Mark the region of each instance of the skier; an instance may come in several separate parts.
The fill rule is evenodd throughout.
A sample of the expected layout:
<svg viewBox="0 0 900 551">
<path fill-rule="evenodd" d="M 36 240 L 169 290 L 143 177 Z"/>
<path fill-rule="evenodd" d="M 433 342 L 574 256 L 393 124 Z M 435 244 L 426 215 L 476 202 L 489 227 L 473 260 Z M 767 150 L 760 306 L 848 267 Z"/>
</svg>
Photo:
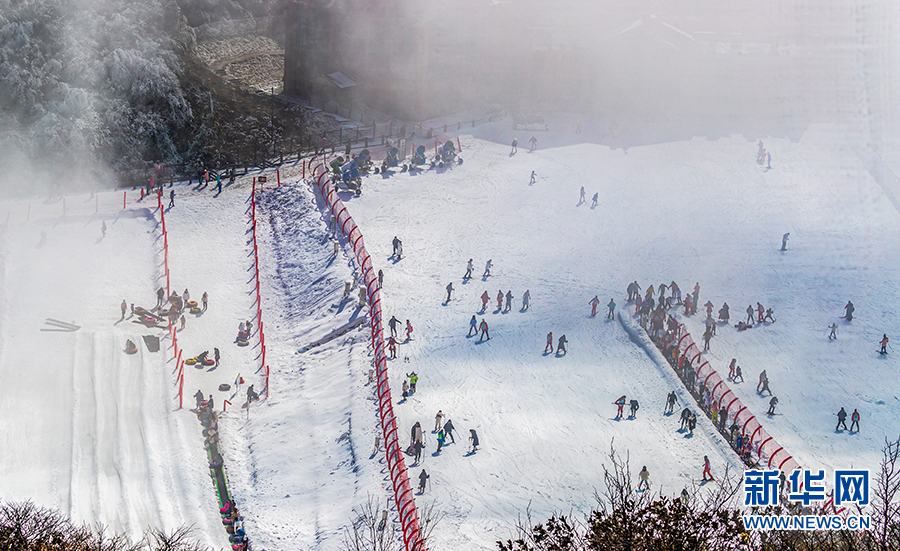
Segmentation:
<svg viewBox="0 0 900 551">
<path fill-rule="evenodd" d="M 463 280 L 471 279 L 472 277 L 473 265 L 473 259 L 470 258 L 467 263 L 467 266 L 465 275 L 463 276 Z"/>
<path fill-rule="evenodd" d="M 563 356 L 567 353 L 566 345 L 567 340 L 564 334 L 559 337 L 557 349 L 555 354 L 559 355 L 561 350 Z"/>
<path fill-rule="evenodd" d="M 674 407 L 677 402 L 678 404 L 677 396 L 674 390 L 667 395 L 666 403 L 666 407 L 664 413 L 673 413 Z"/>
<path fill-rule="evenodd" d="M 696 308 L 699 303 L 699 299 L 700 289 L 699 283 L 698 281 L 695 285 L 693 292 L 693 308 L 694 312 L 696 312 Z"/>
<path fill-rule="evenodd" d="M 729 364 L 729 368 L 728 379 L 732 381 L 735 376 L 736 357 L 735 359 L 734 357 Z"/>
<path fill-rule="evenodd" d="M 481 296 L 482 303 L 483 303 L 481 311 L 483 312 L 487 310 L 487 305 L 490 299 L 490 297 L 487 291 L 485 290 L 483 294 Z"/>
<path fill-rule="evenodd" d="M 719 320 L 723 321 L 727 324 L 729 320 L 730 315 L 729 314 L 729 307 L 726 301 L 721 308 L 718 313 Z"/>
<path fill-rule="evenodd" d="M 547 339 L 544 352 L 545 354 L 553 351 L 553 336 L 552 332 L 548 332 L 547 337 Z"/>
<path fill-rule="evenodd" d="M 767 380 L 767 375 L 766 370 L 763 370 L 760 374 L 759 376 L 759 380 L 757 388 L 757 392 L 758 394 L 761 392 L 760 389 Z"/>
<path fill-rule="evenodd" d="M 406 341 L 410 341 L 413 331 L 413 327 L 410 322 L 407 318 L 406 323 Z"/>
<path fill-rule="evenodd" d="M 855 308 L 850 300 L 847 304 L 845 307 L 846 313 L 843 317 L 845 319 L 849 322 L 850 321 L 852 321 L 854 310 L 855 312 Z"/>
<path fill-rule="evenodd" d="M 534 184 L 536 181 L 536 175 L 535 171 L 532 171 L 530 178 L 530 184 Z"/>
<path fill-rule="evenodd" d="M 402 396 L 404 400 L 408 398 L 409 394 L 409 385 L 407 381 L 403 379 L 402 386 Z"/>
<path fill-rule="evenodd" d="M 642 470 L 640 471 L 639 476 L 640 481 L 638 487 L 638 491 L 645 489 L 649 490 L 650 485 L 649 484 L 649 472 L 646 466 L 643 466 Z"/>
<path fill-rule="evenodd" d="M 452 285 L 452 282 L 448 283 L 448 284 L 446 288 L 447 292 L 447 298 L 445 302 L 448 303 L 451 301 L 451 294 L 454 289 Z"/>
<path fill-rule="evenodd" d="M 886 348 L 888 344 L 889 340 L 885 333 L 880 343 L 881 344 L 881 348 L 880 353 L 883 355 L 887 354 L 887 350 Z"/>
<path fill-rule="evenodd" d="M 748 315 L 747 321 L 746 324 L 748 325 L 752 325 L 754 316 L 753 317 L 754 311 L 752 305 L 748 305 L 748 307 L 746 311 Z"/>
<path fill-rule="evenodd" d="M 414 371 L 410 373 L 407 373 L 406 377 L 409 378 L 410 388 L 410 393 L 415 395 L 417 384 L 419 377 Z"/>
<path fill-rule="evenodd" d="M 471 319 L 470 320 L 469 324 L 470 328 L 468 333 L 467 336 L 471 336 L 473 332 L 477 335 L 478 331 L 477 327 L 477 323 L 476 316 L 473 314 Z"/>
<path fill-rule="evenodd" d="M 513 297 L 511 290 L 510 290 L 509 289 L 505 296 L 506 302 L 505 310 L 508 311 L 512 310 L 511 309 L 511 304 Z"/>
<path fill-rule="evenodd" d="M 764 317 L 764 312 L 765 312 L 764 308 L 761 304 L 761 303 L 757 302 L 757 312 L 758 316 L 757 321 L 759 323 L 763 323 Z"/>
<path fill-rule="evenodd" d="M 510 155 L 512 155 L 516 153 L 517 151 L 517 145 L 518 143 L 516 138 L 515 137 L 512 141 L 511 146 L 512 147 Z"/>
<path fill-rule="evenodd" d="M 220 352 L 218 348 L 214 348 L 214 356 L 215 366 L 217 367 L 219 366 L 220 356 Z"/>
<path fill-rule="evenodd" d="M 708 457 L 704 455 L 704 461 L 703 480 L 704 482 L 708 480 L 710 481 L 714 480 L 713 476 L 711 472 L 710 463 Z"/>
<path fill-rule="evenodd" d="M 599 192 L 598 192 L 594 194 L 592 198 L 592 203 L 591 208 L 593 208 L 597 207 L 598 203 Z"/>
<path fill-rule="evenodd" d="M 394 336 L 390 336 L 387 342 L 388 349 L 390 354 L 390 358 L 396 359 L 397 355 L 397 341 Z"/>
<path fill-rule="evenodd" d="M 381 289 L 383 285 L 383 280 L 384 276 L 383 271 L 379 268 L 378 275 L 378 285 L 379 289 Z"/>
<path fill-rule="evenodd" d="M 396 338 L 397 334 L 397 327 L 400 323 L 400 320 L 398 319 L 394 316 L 392 316 L 388 323 L 389 326 L 391 331 L 391 336 Z"/>
<path fill-rule="evenodd" d="M 504 294 L 503 296 L 502 290 L 498 290 L 498 293 L 496 298 L 497 302 L 497 311 L 502 311 L 502 306 L 503 300 Z"/>
<path fill-rule="evenodd" d="M 438 432 L 442 428 L 444 415 L 440 409 L 436 414 L 435 419 L 435 425 L 434 432 Z"/>
<path fill-rule="evenodd" d="M 623 395 L 612 403 L 617 406 L 617 414 L 615 419 L 621 419 L 623 416 L 623 409 L 626 402 L 626 396 Z"/>
<path fill-rule="evenodd" d="M 481 332 L 480 338 L 478 342 L 481 342 L 486 336 L 488 341 L 492 338 L 489 335 L 489 329 L 488 325 L 484 319 L 482 319 L 479 328 Z"/>
<path fill-rule="evenodd" d="M 837 326 L 836 323 L 832 323 L 829 327 L 830 331 L 828 338 L 829 340 L 836 339 L 836 330 Z"/>
<path fill-rule="evenodd" d="M 422 439 L 420 422 L 417 421 L 411 428 L 411 446 L 418 440 Z"/>
<path fill-rule="evenodd" d="M 596 311 L 597 307 L 598 306 L 600 301 L 597 295 L 596 295 L 588 302 L 591 306 L 591 317 L 594 317 L 596 315 Z"/>
<path fill-rule="evenodd" d="M 399 258 L 402 243 L 397 236 L 395 236 L 392 241 L 393 249 L 393 255 L 391 256 Z"/>
<path fill-rule="evenodd" d="M 443 429 L 446 434 L 451 440 L 451 442 L 455 444 L 455 439 L 453 435 L 453 431 L 455 428 L 452 423 L 452 420 L 448 419 L 444 425 Z"/>
<path fill-rule="evenodd" d="M 536 146 L 537 140 L 535 136 L 532 136 L 529 141 L 531 145 L 529 152 L 533 152 L 536 148 Z"/>
<path fill-rule="evenodd" d="M 101 227 L 102 237 L 105 238 L 106 236 L 107 226 L 105 221 L 102 221 Z"/>
<path fill-rule="evenodd" d="M 686 406 L 682 411 L 680 416 L 681 420 L 681 425 L 679 430 L 685 429 L 689 422 L 691 414 L 690 410 Z"/>
<path fill-rule="evenodd" d="M 760 140 L 758 143 L 758 147 L 757 162 L 758 164 L 762 164 L 762 159 L 765 152 L 764 146 L 762 141 Z"/>
<path fill-rule="evenodd" d="M 252 383 L 247 390 L 247 402 L 248 404 L 252 402 L 257 401 L 259 397 L 254 389 L 254 385 Z M 210 396 L 210 400 L 212 400 L 212 396 Z"/>
<path fill-rule="evenodd" d="M 761 382 L 762 386 L 761 390 L 758 392 L 760 395 L 764 392 L 768 391 L 771 397 L 772 394 L 770 389 L 769 388 L 769 381 L 767 377 Z"/>
<path fill-rule="evenodd" d="M 842 406 L 840 410 L 837 414 L 838 422 L 835 431 L 837 433 L 839 429 L 842 425 L 845 431 L 847 428 L 845 422 L 847 415 L 845 410 Z"/>
<path fill-rule="evenodd" d="M 578 205 L 585 203 L 585 190 L 583 186 L 581 186 L 580 191 L 580 197 Z"/>
<path fill-rule="evenodd" d="M 207 292 L 204 291 L 201 298 L 202 309 L 204 312 L 207 308 L 208 302 L 208 296 Z"/>
<path fill-rule="evenodd" d="M 157 295 L 158 299 L 157 306 L 160 306 L 164 304 L 165 292 L 165 291 L 161 286 L 157 291 Z"/>
<path fill-rule="evenodd" d="M 523 295 L 522 300 L 522 310 L 527 310 L 530 306 L 530 290 L 526 290 Z"/>
<path fill-rule="evenodd" d="M 483 274 L 483 278 L 488 278 L 491 274 L 492 265 L 492 261 L 490 258 L 486 263 L 484 272 Z"/>
<path fill-rule="evenodd" d="M 857 433 L 859 430 L 859 422 L 860 416 L 858 411 L 855 408 L 851 416 L 851 421 L 850 432 L 853 432 L 855 425 Z"/>
<path fill-rule="evenodd" d="M 630 417 L 632 418 L 636 418 L 636 413 L 639 409 L 639 405 L 638 400 L 634 399 L 631 399 L 629 403 L 630 409 Z"/>
<path fill-rule="evenodd" d="M 413 445 L 414 449 L 414 463 L 418 464 L 421 458 L 422 451 L 424 448 L 424 443 L 420 440 L 416 440 Z M 420 476 L 420 492 L 424 492 L 424 482 L 428 479 L 427 474 L 424 478 Z"/>
<path fill-rule="evenodd" d="M 697 419 L 695 414 L 691 413 L 688 423 L 689 434 L 693 435 L 693 431 L 696 427 Z"/>
<path fill-rule="evenodd" d="M 767 308 L 765 316 L 763 320 L 764 322 L 769 320 L 774 323 L 776 321 L 773 316 L 773 309 L 771 308 Z"/>
<path fill-rule="evenodd" d="M 775 415 L 775 408 L 778 402 L 778 398 L 773 396 L 771 397 L 769 404 L 769 408 L 767 412 L 767 415 Z"/>
<path fill-rule="evenodd" d="M 740 378 L 742 383 L 743 381 L 744 383 L 744 379 L 742 375 L 742 371 L 740 366 L 736 366 L 735 371 L 735 375 L 732 379 L 732 381 L 736 383 L 738 378 Z"/>
<path fill-rule="evenodd" d="M 442 430 L 438 430 L 437 433 L 437 448 L 436 452 L 439 454 L 444 443 L 446 437 L 444 431 Z"/>
<path fill-rule="evenodd" d="M 771 169 L 771 156 L 770 152 L 766 152 L 766 155 L 767 169 Z"/>
<path fill-rule="evenodd" d="M 123 300 L 120 306 L 121 306 L 121 320 L 124 320 L 125 315 L 128 308 L 127 303 L 124 298 Z"/>
<path fill-rule="evenodd" d="M 174 189 L 170 191 L 170 197 L 169 208 L 173 208 L 174 207 L 175 197 L 175 191 Z"/>
<path fill-rule="evenodd" d="M 705 308 L 707 313 L 707 317 L 711 317 L 712 311 L 714 307 L 713 303 L 712 302 L 708 300 L 704 305 Z"/>
<path fill-rule="evenodd" d="M 790 234 L 789 232 L 783 235 L 782 242 L 781 251 L 786 251 L 787 242 L 789 238 Z"/>
<path fill-rule="evenodd" d="M 710 328 L 707 324 L 707 327 L 703 335 L 704 344 L 704 348 L 703 351 L 709 351 L 709 344 L 712 337 L 712 333 Z"/>
<path fill-rule="evenodd" d="M 608 311 L 607 319 L 614 319 L 614 312 L 616 305 L 613 299 L 611 298 L 608 304 L 607 303 Z"/>
<path fill-rule="evenodd" d="M 475 429 L 470 429 L 470 437 L 469 439 L 472 445 L 472 449 L 469 453 L 474 454 L 477 450 L 478 444 L 479 446 L 479 441 L 477 433 Z"/>
<path fill-rule="evenodd" d="M 680 289 L 676 282 L 672 281 L 669 286 L 672 298 L 676 300 L 676 305 L 681 305 L 682 301 Z"/>
</svg>

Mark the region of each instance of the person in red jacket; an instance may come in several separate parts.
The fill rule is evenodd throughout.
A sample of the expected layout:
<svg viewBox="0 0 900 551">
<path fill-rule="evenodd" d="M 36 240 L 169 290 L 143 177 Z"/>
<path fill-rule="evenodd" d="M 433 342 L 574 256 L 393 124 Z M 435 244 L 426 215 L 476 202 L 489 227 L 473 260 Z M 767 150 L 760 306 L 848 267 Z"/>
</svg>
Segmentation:
<svg viewBox="0 0 900 551">
<path fill-rule="evenodd" d="M 486 311 L 487 305 L 490 299 L 490 297 L 487 291 L 485 290 L 483 294 L 481 295 L 481 299 L 483 304 L 482 308 L 482 312 Z"/>
<path fill-rule="evenodd" d="M 591 306 L 591 317 L 597 316 L 596 315 L 596 311 L 600 301 L 597 295 L 596 295 L 588 302 Z"/>
<path fill-rule="evenodd" d="M 855 408 L 851 416 L 851 421 L 850 432 L 854 431 L 854 426 L 856 427 L 856 431 L 859 432 L 859 422 L 860 416 L 858 411 Z"/>
<path fill-rule="evenodd" d="M 553 351 L 553 343 L 554 341 L 552 332 L 548 332 L 547 337 L 544 353 L 552 353 Z"/>
<path fill-rule="evenodd" d="M 612 404 L 617 405 L 617 414 L 616 419 L 621 419 L 623 416 L 623 409 L 626 402 L 626 396 L 623 395 Z"/>
<path fill-rule="evenodd" d="M 488 325 L 483 318 L 479 327 L 481 334 L 480 338 L 478 342 L 481 342 L 487 335 L 487 340 L 490 340 L 489 331 Z"/>
<path fill-rule="evenodd" d="M 764 308 L 761 304 L 761 303 L 757 302 L 757 311 L 758 317 L 757 322 L 759 323 L 763 323 L 765 313 Z"/>
<path fill-rule="evenodd" d="M 880 353 L 883 354 L 887 354 L 887 352 L 886 348 L 888 344 L 889 340 L 885 333 L 884 334 L 880 344 L 881 344 L 881 348 Z"/>
<path fill-rule="evenodd" d="M 708 480 L 710 481 L 714 480 L 713 476 L 711 473 L 710 463 L 708 457 L 704 455 L 704 461 L 703 480 L 704 482 Z"/>
</svg>

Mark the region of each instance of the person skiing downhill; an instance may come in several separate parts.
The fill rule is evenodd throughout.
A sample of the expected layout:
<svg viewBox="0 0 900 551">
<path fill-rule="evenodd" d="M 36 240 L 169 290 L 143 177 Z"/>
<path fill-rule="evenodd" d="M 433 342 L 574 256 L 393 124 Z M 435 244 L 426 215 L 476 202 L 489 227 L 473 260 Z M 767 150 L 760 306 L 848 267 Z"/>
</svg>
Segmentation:
<svg viewBox="0 0 900 551">
<path fill-rule="evenodd" d="M 492 265 L 492 261 L 490 258 L 486 263 L 484 272 L 483 274 L 483 278 L 488 278 L 491 274 Z"/>
<path fill-rule="evenodd" d="M 454 424 L 453 426 L 452 421 L 448 418 L 447 422 L 444 424 L 443 429 L 447 436 L 451 439 L 451 443 L 455 443 L 455 439 L 453 435 L 453 431 L 455 430 Z"/>
<path fill-rule="evenodd" d="M 560 351 L 564 356 L 567 352 L 566 346 L 567 340 L 564 334 L 559 337 L 558 344 L 556 352 L 557 355 L 560 355 Z"/>
<path fill-rule="evenodd" d="M 463 275 L 463 280 L 470 279 L 472 278 L 473 264 L 473 259 L 470 258 L 467 263 L 466 272 L 464 276 Z"/>
<path fill-rule="evenodd" d="M 438 429 L 436 438 L 437 440 L 437 448 L 436 453 L 440 453 L 442 447 L 445 441 L 446 436 L 443 430 L 439 430 Z"/>
<path fill-rule="evenodd" d="M 623 395 L 612 403 L 617 406 L 617 414 L 615 419 L 621 419 L 623 416 L 623 409 L 626 402 L 626 397 L 627 396 Z"/>
<path fill-rule="evenodd" d="M 881 355 L 887 354 L 887 347 L 889 340 L 885 333 L 880 343 L 881 347 L 880 353 L 883 354 Z"/>
<path fill-rule="evenodd" d="M 789 240 L 790 233 L 788 232 L 783 235 L 782 242 L 781 251 L 786 251 L 787 244 L 788 238 Z"/>
<path fill-rule="evenodd" d="M 515 137 L 512 141 L 511 146 L 511 151 L 510 155 L 517 153 L 517 148 L 518 142 L 516 138 Z"/>
<path fill-rule="evenodd" d="M 526 290 L 523 295 L 522 300 L 522 310 L 527 310 L 530 306 L 530 290 Z"/>
<path fill-rule="evenodd" d="M 410 341 L 412 336 L 413 331 L 413 327 L 410 321 L 407 318 L 406 323 L 406 341 Z"/>
<path fill-rule="evenodd" d="M 476 317 L 473 313 L 471 320 L 470 318 L 469 327 L 470 327 L 467 336 L 471 336 L 474 332 L 477 336 L 478 331 L 477 326 L 477 322 Z"/>
<path fill-rule="evenodd" d="M 767 412 L 767 415 L 775 415 L 775 408 L 778 402 L 778 398 L 773 396 L 771 397 L 769 404 L 769 408 Z"/>
<path fill-rule="evenodd" d="M 591 317 L 594 317 L 596 315 L 596 311 L 598 304 L 599 306 L 600 301 L 597 295 L 594 296 L 589 302 L 589 303 L 591 307 Z"/>
<path fill-rule="evenodd" d="M 836 330 L 837 326 L 836 323 L 832 323 L 829 327 L 830 331 L 828 338 L 829 340 L 836 339 Z"/>
<path fill-rule="evenodd" d="M 498 293 L 496 298 L 497 302 L 497 310 L 500 311 L 502 310 L 502 305 L 504 296 L 502 292 L 502 290 L 498 290 Z"/>
<path fill-rule="evenodd" d="M 548 332 L 547 337 L 544 353 L 551 353 L 553 350 L 553 341 L 554 341 L 552 332 Z"/>
<path fill-rule="evenodd" d="M 732 381 L 736 383 L 738 378 L 740 378 L 742 383 L 743 381 L 744 383 L 744 379 L 742 375 L 742 371 L 740 366 L 739 365 L 735 367 L 735 375 L 732 379 Z"/>
<path fill-rule="evenodd" d="M 487 310 L 487 305 L 490 299 L 490 297 L 487 291 L 485 290 L 483 294 L 481 296 L 482 303 L 482 307 L 481 311 L 483 312 Z"/>
<path fill-rule="evenodd" d="M 614 312 L 616 305 L 613 299 L 611 298 L 608 304 L 607 303 L 608 311 L 607 319 L 614 319 Z"/>
<path fill-rule="evenodd" d="M 734 357 L 729 364 L 729 368 L 728 379 L 732 381 L 735 376 L 736 357 L 735 359 Z"/>
<path fill-rule="evenodd" d="M 714 480 L 711 470 L 710 463 L 708 457 L 704 455 L 704 461 L 703 480 L 704 482 L 708 480 L 710 481 Z"/>
<path fill-rule="evenodd" d="M 593 208 L 597 207 L 598 204 L 599 192 L 597 192 L 593 195 L 592 199 L 592 203 L 591 208 Z"/>
<path fill-rule="evenodd" d="M 472 445 L 472 449 L 469 453 L 474 454 L 477 450 L 479 443 L 479 439 L 477 433 L 475 429 L 470 429 L 470 437 L 469 439 Z"/>
<path fill-rule="evenodd" d="M 399 254 L 401 244 L 401 240 L 396 236 L 395 236 L 392 241 L 393 251 L 393 256 L 397 257 Z"/>
<path fill-rule="evenodd" d="M 583 186 L 581 186 L 580 190 L 580 194 L 579 205 L 585 203 L 585 190 Z"/>
<path fill-rule="evenodd" d="M 506 301 L 505 310 L 506 311 L 510 311 L 512 306 L 511 305 L 513 297 L 511 290 L 508 290 L 505 296 Z"/>
<path fill-rule="evenodd" d="M 848 321 L 852 321 L 855 308 L 851 301 L 848 301 L 847 305 L 844 307 L 846 312 L 845 316 L 842 317 Z"/>
<path fill-rule="evenodd" d="M 678 403 L 677 396 L 674 390 L 667 395 L 666 403 L 666 407 L 663 413 L 673 413 L 675 404 Z"/>
<path fill-rule="evenodd" d="M 770 321 L 773 323 L 776 321 L 773 316 L 773 309 L 769 307 L 766 311 L 763 321 Z"/>
<path fill-rule="evenodd" d="M 761 391 L 760 390 L 764 383 L 768 380 L 766 370 L 764 370 L 760 373 L 759 378 L 759 380 L 757 388 L 757 391 L 758 395 Z"/>
<path fill-rule="evenodd" d="M 860 414 L 855 408 L 851 416 L 851 421 L 850 432 L 853 432 L 855 425 L 857 433 L 859 430 L 859 424 Z"/>
<path fill-rule="evenodd" d="M 845 422 L 847 415 L 845 410 L 842 406 L 840 410 L 837 414 L 838 422 L 835 431 L 837 433 L 839 429 L 842 425 L 845 431 L 847 428 Z"/>
<path fill-rule="evenodd" d="M 435 425 L 434 432 L 438 432 L 442 428 L 444 415 L 442 411 L 443 410 L 439 410 L 436 415 L 435 418 Z"/>
<path fill-rule="evenodd" d="M 530 180 L 530 184 L 534 184 L 536 181 L 536 175 L 535 171 L 532 171 L 531 173 Z"/>
<path fill-rule="evenodd" d="M 387 342 L 387 345 L 390 356 L 391 359 L 396 359 L 397 355 L 397 341 L 394 336 L 390 336 Z"/>
<path fill-rule="evenodd" d="M 447 295 L 446 303 L 449 303 L 451 300 L 451 294 L 454 289 L 451 281 L 446 287 Z"/>
<path fill-rule="evenodd" d="M 489 335 L 489 328 L 487 323 L 483 318 L 480 324 L 481 335 L 478 342 L 481 342 L 486 336 L 488 341 L 492 338 Z"/>
<path fill-rule="evenodd" d="M 650 487 L 649 482 L 649 472 L 646 466 L 643 466 L 642 470 L 640 471 L 639 476 L 640 481 L 638 485 L 638 491 L 642 491 L 642 489 L 649 490 Z"/>
<path fill-rule="evenodd" d="M 175 190 L 170 190 L 170 195 L 169 208 L 173 208 L 174 207 L 175 199 Z"/>
</svg>

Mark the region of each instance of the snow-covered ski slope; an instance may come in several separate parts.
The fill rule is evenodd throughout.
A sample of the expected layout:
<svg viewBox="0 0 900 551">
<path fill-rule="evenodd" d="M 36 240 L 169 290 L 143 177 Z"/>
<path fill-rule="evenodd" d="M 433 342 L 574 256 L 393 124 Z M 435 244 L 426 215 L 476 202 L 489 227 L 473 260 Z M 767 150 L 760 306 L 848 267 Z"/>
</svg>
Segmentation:
<svg viewBox="0 0 900 551">
<path fill-rule="evenodd" d="M 416 333 L 390 364 L 394 389 L 413 368 L 421 377 L 418 394 L 396 410 L 405 428 L 418 421 L 430 431 L 439 408 L 453 420 L 459 432 L 457 442 L 434 457 L 435 439 L 431 435 L 423 466 L 432 476 L 427 496 L 450 513 L 450 527 L 435 535 L 434 548 L 490 548 L 497 539 L 509 536 L 509 523 L 530 504 L 537 519 L 554 510 L 587 509 L 600 482 L 600 464 L 613 438 L 618 451 L 630 453 L 634 471 L 647 464 L 655 488 L 674 494 L 701 475 L 702 455 L 709 455 L 715 472 L 738 461 L 704 418 L 692 439 L 676 432 L 679 420 L 661 416 L 666 391 L 677 386 L 668 366 L 658 366 L 628 338 L 618 323 L 589 317 L 588 299 L 598 294 L 602 305 L 612 298 L 623 308 L 626 283 L 636 279 L 643 286 L 676 280 L 685 292 L 700 282 L 700 301 L 729 302 L 735 322 L 748 304 L 758 301 L 775 310 L 777 323 L 740 332 L 722 325 L 707 358 L 726 375 L 729 358 L 737 357 L 748 383 L 732 385 L 773 436 L 804 465 L 812 468 L 877 467 L 882 442 L 900 432 L 900 403 L 893 356 L 879 357 L 876 344 L 895 316 L 899 214 L 855 157 L 838 146 L 830 128 L 811 128 L 798 144 L 781 138 L 764 140 L 773 157 L 772 171 L 755 164 L 756 143 L 741 137 L 691 140 L 617 150 L 587 143 L 527 152 L 527 145 L 511 156 L 508 144 L 514 135 L 525 145 L 531 134 L 486 127 L 492 142 L 462 137 L 464 165 L 412 175 L 369 176 L 363 196 L 345 201 L 366 238 L 367 248 L 385 272 L 383 295 L 385 315 L 412 320 Z M 493 339 L 480 344 L 466 335 L 468 320 L 482 308 L 479 297 L 486 289 L 491 298 L 486 318 Z M 767 418 L 768 399 L 755 396 L 756 377 L 766 368 L 782 415 Z M 860 434 L 835 433 L 836 413 L 841 406 L 862 413 Z M 642 402 L 636 421 L 614 421 L 613 401 L 623 394 Z M 569 338 L 569 353 L 564 357 L 542 354 L 547 331 Z M 495 294 L 511 289 L 515 297 L 512 312 L 497 312 Z M 473 457 L 464 455 L 469 428 L 478 430 L 482 447 Z M 847 325 L 838 319 L 847 300 L 853 300 L 858 318 Z M 396 263 L 389 259 L 393 236 L 402 239 L 405 257 Z M 539 132 L 541 142 L 578 140 L 573 132 L 562 136 Z M 462 280 L 467 258 L 474 258 L 476 278 L 465 284 Z M 826 326 L 838 320 L 838 341 L 828 343 Z M 521 295 L 530 289 L 533 308 L 521 313 Z M 485 281 L 480 276 L 487 259 L 493 259 L 493 275 Z M 781 234 L 791 231 L 790 250 L 780 253 Z M 452 281 L 458 290 L 445 306 L 446 284 Z M 687 320 L 698 341 L 702 319 Z M 578 205 L 580 186 L 585 186 L 587 204 Z M 593 193 L 599 192 L 599 206 L 590 208 Z M 529 185 L 530 171 L 536 171 L 537 183 Z"/>
<path fill-rule="evenodd" d="M 94 214 L 96 200 L 85 195 L 67 197 L 67 215 L 62 217 L 62 203 L 37 200 L 2 203 L 11 216 L 0 238 L 0 444 L 0 499 L 11 501 L 31 499 L 38 505 L 57 508 L 79 522 L 101 521 L 112 530 L 138 539 L 149 526 L 170 530 L 183 524 L 194 525 L 198 541 L 219 547 L 226 543 L 213 502 L 198 423 L 192 415 L 175 411 L 173 378 L 167 338 L 158 353 L 148 352 L 141 335 L 163 336 L 165 331 L 136 325 L 128 315 L 121 321 L 119 305 L 123 299 L 151 309 L 162 272 L 158 225 L 149 205 L 133 204 L 123 212 L 121 193 L 103 193 L 100 214 Z M 136 342 L 140 352 L 131 356 L 123 354 L 126 338 Z M 44 322 L 49 318 L 76 325 L 79 329 Z M 103 221 L 108 225 L 107 237 L 100 235 Z"/>
</svg>

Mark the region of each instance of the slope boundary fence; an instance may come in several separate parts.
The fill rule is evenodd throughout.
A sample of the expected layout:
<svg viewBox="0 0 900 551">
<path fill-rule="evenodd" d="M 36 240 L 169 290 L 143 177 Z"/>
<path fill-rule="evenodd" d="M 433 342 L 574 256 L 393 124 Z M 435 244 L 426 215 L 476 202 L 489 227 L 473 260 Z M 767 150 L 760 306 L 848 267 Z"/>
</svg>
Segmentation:
<svg viewBox="0 0 900 551">
<path fill-rule="evenodd" d="M 251 195 L 250 218 L 253 248 L 256 305 L 257 323 L 260 343 L 261 367 L 264 372 L 264 387 L 267 398 L 270 394 L 269 375 L 270 371 L 266 359 L 266 343 L 264 329 L 264 323 L 262 317 L 262 309 L 260 287 L 259 262 L 257 234 L 256 204 L 257 184 L 257 178 L 253 177 L 253 182 Z M 277 174 L 278 184 L 280 187 L 280 172 Z"/>
<path fill-rule="evenodd" d="M 716 413 L 714 424 L 727 439 L 746 465 L 771 469 L 776 468 L 788 472 L 801 468 L 799 463 L 767 432 L 758 419 L 742 402 L 704 356 L 683 323 L 678 323 L 674 331 L 674 341 L 667 341 L 665 336 L 656 337 L 642 325 L 651 341 L 662 352 L 663 356 L 674 370 L 703 411 L 712 419 Z M 728 421 L 740 430 L 740 446 L 738 440 L 726 425 Z M 706 406 L 705 396 L 709 392 L 711 405 Z M 661 335 L 666 332 L 660 328 Z"/>
<path fill-rule="evenodd" d="M 387 359 L 383 334 L 383 318 L 378 280 L 370 256 L 365 247 L 362 233 L 331 184 L 325 164 L 320 162 L 312 171 L 312 179 L 306 181 L 315 185 L 325 202 L 336 225 L 351 246 L 362 275 L 370 308 L 369 313 L 372 346 L 376 375 L 376 394 L 387 463 L 391 479 L 406 551 L 425 551 L 425 544 L 421 536 L 416 506 L 398 434 L 397 424 L 393 409 L 387 374 Z"/>
</svg>

